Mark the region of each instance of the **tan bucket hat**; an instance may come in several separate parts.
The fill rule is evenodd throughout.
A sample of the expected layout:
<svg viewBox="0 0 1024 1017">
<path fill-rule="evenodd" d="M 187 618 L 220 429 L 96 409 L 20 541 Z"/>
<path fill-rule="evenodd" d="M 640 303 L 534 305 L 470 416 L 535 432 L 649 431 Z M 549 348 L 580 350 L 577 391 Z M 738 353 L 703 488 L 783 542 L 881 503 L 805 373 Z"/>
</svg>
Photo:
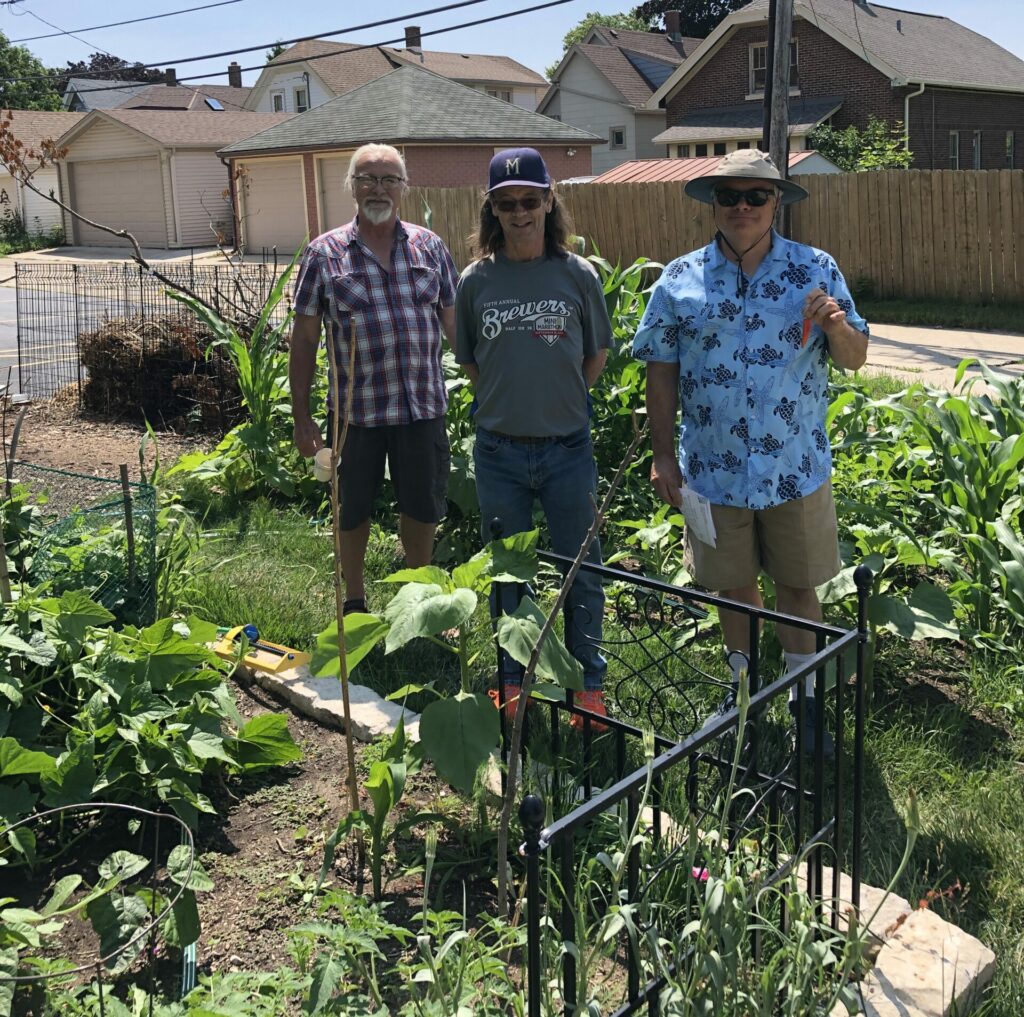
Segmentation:
<svg viewBox="0 0 1024 1017">
<path fill-rule="evenodd" d="M 716 173 L 691 179 L 684 185 L 684 192 L 689 196 L 709 205 L 714 202 L 714 189 L 720 181 L 740 179 L 771 180 L 782 193 L 782 204 L 786 205 L 805 199 L 809 194 L 803 187 L 791 181 L 782 179 L 778 169 L 770 157 L 759 149 L 741 149 L 728 154 L 722 161 Z"/>
</svg>

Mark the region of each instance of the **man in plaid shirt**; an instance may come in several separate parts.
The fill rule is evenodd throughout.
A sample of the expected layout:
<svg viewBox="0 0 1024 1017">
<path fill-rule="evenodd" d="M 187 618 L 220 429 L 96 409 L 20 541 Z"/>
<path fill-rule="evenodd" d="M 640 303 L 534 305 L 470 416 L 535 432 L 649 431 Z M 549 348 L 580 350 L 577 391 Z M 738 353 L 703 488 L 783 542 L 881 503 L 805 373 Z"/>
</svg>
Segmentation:
<svg viewBox="0 0 1024 1017">
<path fill-rule="evenodd" d="M 355 338 L 355 375 L 349 428 L 339 467 L 342 513 L 341 564 L 346 584 L 345 613 L 365 610 L 364 562 L 370 529 L 370 516 L 387 460 L 400 512 L 400 535 L 410 568 L 430 564 L 436 525 L 444 513 L 450 462 L 445 420 L 447 398 L 442 367 L 442 332 L 453 341 L 457 274 L 451 255 L 437 234 L 399 219 L 398 208 L 407 186 L 404 159 L 391 145 L 370 144 L 354 152 L 346 181 L 356 200 L 358 214 L 352 222 L 312 240 L 302 258 L 296 284 L 289 368 L 296 447 L 305 456 L 313 456 L 325 441 L 310 412 L 310 393 L 323 321 L 334 344 L 339 377 L 328 384 L 329 406 L 343 409 L 349 379 L 350 343 Z"/>
</svg>

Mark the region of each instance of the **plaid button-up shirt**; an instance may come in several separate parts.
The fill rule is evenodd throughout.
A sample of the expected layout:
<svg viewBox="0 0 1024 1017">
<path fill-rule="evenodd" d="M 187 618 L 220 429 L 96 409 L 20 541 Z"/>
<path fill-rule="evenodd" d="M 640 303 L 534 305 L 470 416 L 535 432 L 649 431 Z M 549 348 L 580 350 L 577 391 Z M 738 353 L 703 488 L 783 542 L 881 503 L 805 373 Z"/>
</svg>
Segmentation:
<svg viewBox="0 0 1024 1017">
<path fill-rule="evenodd" d="M 345 392 L 348 383 L 349 341 L 355 328 L 356 354 L 351 422 L 359 426 L 397 425 L 444 416 L 448 404 L 442 367 L 442 331 L 437 311 L 454 304 L 457 281 L 456 267 L 443 241 L 431 231 L 406 222 L 397 222 L 388 272 L 358 237 L 357 220 L 312 240 L 300 263 L 293 302 L 297 314 L 324 316 L 334 343 L 339 375 L 338 384 L 329 384 L 329 393 Z"/>
</svg>

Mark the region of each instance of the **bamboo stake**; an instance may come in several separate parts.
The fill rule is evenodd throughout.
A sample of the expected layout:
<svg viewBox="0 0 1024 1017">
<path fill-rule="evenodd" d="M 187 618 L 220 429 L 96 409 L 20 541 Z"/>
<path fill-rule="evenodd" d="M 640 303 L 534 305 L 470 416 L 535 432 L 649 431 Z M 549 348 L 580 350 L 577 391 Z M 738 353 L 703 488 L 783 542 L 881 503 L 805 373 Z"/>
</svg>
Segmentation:
<svg viewBox="0 0 1024 1017">
<path fill-rule="evenodd" d="M 579 569 L 600 529 L 613 498 L 646 432 L 646 427 L 638 428 L 634 414 L 633 423 L 634 433 L 633 438 L 615 474 L 600 506 L 596 508 L 594 519 L 562 584 L 555 602 L 544 623 L 525 671 L 517 703 L 508 756 L 508 768 L 505 797 L 500 818 L 497 846 L 498 874 L 498 917 L 505 918 L 508 912 L 507 888 L 508 865 L 507 860 L 509 831 L 518 785 L 518 765 L 527 705 L 541 651 L 553 628 Z"/>
</svg>

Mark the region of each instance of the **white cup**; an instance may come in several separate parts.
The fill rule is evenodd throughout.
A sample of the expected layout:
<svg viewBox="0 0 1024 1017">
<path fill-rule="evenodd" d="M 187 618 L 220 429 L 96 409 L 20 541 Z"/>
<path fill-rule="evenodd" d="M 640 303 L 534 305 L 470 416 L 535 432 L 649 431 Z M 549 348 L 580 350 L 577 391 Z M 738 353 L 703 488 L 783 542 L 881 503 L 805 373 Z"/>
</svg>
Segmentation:
<svg viewBox="0 0 1024 1017">
<path fill-rule="evenodd" d="M 330 479 L 331 471 L 331 448 L 325 447 L 318 450 L 315 455 L 313 461 L 313 474 L 315 479 L 321 482 L 325 482 Z"/>
</svg>

